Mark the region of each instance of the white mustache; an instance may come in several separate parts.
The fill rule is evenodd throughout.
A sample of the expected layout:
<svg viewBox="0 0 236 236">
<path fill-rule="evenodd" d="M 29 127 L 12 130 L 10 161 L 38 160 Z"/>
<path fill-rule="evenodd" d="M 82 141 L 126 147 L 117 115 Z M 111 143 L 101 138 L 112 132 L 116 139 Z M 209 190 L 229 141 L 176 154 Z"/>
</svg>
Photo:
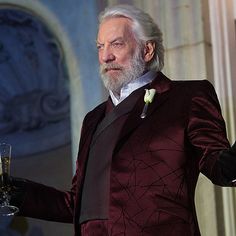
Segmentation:
<svg viewBox="0 0 236 236">
<path fill-rule="evenodd" d="M 102 73 L 104 73 L 109 70 L 112 69 L 122 70 L 123 68 L 123 67 L 115 63 L 112 63 L 108 64 L 102 64 L 100 67 L 101 74 Z"/>
</svg>

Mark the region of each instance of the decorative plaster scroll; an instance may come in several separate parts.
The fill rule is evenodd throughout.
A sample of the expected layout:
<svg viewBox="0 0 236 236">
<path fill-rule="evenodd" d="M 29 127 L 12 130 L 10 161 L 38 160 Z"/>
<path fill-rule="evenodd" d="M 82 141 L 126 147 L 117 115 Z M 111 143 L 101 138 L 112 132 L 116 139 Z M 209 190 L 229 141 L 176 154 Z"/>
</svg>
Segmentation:
<svg viewBox="0 0 236 236">
<path fill-rule="evenodd" d="M 68 97 L 60 97 L 59 93 L 52 91 L 47 92 L 40 90 L 33 90 L 33 91 L 19 95 L 15 96 L 4 104 L 3 112 L 2 110 L 1 114 L 0 133 L 5 134 L 13 132 L 24 131 L 29 131 L 33 129 L 40 129 L 46 126 L 52 122 L 58 122 L 69 116 Z"/>
<path fill-rule="evenodd" d="M 5 141 L 13 144 L 16 156 L 28 155 L 43 151 L 47 151 L 70 142 L 69 115 L 69 103 L 68 80 L 62 51 L 56 38 L 50 32 L 46 26 L 36 17 L 26 12 L 16 9 L 6 9 L 2 8 L 0 11 L 0 142 Z M 44 141 L 40 142 L 39 137 Z M 33 145 L 35 141 L 38 145 Z M 49 137 L 51 139 L 45 142 Z M 21 142 L 25 142 L 23 146 Z"/>
</svg>

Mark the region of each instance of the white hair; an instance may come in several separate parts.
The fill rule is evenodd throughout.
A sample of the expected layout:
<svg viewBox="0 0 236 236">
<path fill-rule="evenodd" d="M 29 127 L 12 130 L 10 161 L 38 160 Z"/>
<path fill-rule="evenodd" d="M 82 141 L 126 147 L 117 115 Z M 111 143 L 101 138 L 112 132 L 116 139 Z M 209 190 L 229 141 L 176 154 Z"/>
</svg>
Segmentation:
<svg viewBox="0 0 236 236">
<path fill-rule="evenodd" d="M 158 26 L 151 17 L 150 15 L 135 7 L 130 5 L 115 5 L 117 6 L 108 7 L 102 12 L 100 13 L 99 18 L 99 22 L 100 24 L 105 20 L 110 18 L 121 17 L 129 18 L 132 22 L 132 29 L 135 38 L 139 46 L 142 47 L 148 42 L 155 42 L 155 52 L 154 57 L 151 61 L 147 66 L 148 69 L 151 70 L 161 71 L 164 65 L 164 49 L 162 37 L 162 33 Z"/>
</svg>

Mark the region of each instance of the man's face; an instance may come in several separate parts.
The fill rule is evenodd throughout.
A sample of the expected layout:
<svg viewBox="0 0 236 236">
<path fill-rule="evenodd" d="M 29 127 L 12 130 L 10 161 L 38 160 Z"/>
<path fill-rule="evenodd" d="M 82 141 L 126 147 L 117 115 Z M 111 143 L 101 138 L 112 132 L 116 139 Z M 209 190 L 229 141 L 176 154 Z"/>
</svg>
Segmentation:
<svg viewBox="0 0 236 236">
<path fill-rule="evenodd" d="M 120 88 L 132 80 L 140 76 L 144 72 L 145 63 L 142 58 L 142 54 L 140 49 L 138 48 L 132 32 L 131 27 L 132 21 L 126 18 L 121 17 L 115 18 L 108 19 L 101 23 L 98 34 L 97 43 L 98 52 L 100 67 L 100 73 L 103 81 L 107 89 L 109 89 L 119 94 Z"/>
</svg>

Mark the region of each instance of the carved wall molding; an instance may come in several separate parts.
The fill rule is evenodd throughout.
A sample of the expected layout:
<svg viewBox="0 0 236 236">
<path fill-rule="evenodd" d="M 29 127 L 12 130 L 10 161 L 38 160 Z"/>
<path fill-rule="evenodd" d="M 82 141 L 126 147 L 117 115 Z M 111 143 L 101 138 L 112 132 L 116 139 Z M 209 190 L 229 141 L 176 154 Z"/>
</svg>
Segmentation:
<svg viewBox="0 0 236 236">
<path fill-rule="evenodd" d="M 1 8 L 0 11 L 0 109 L 0 142 L 10 142 L 13 146 L 13 154 L 18 157 L 30 155 L 56 148 L 63 145 L 70 143 L 70 103 L 68 87 L 68 78 L 62 50 L 59 43 L 46 26 L 36 17 L 28 12 L 17 9 Z"/>
</svg>

